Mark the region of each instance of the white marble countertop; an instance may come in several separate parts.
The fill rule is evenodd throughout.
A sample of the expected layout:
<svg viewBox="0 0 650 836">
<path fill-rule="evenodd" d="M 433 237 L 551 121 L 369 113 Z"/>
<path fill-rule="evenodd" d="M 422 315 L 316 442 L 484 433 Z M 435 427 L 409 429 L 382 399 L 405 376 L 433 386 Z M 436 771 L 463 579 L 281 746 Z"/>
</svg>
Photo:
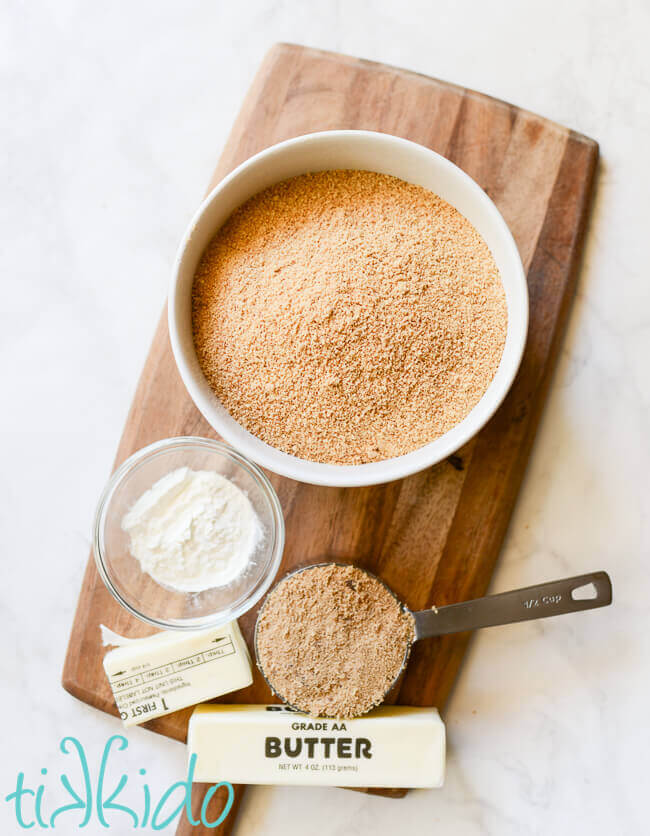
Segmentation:
<svg viewBox="0 0 650 836">
<path fill-rule="evenodd" d="M 594 569 L 606 568 L 614 579 L 615 607 L 575 617 L 488 630 L 475 637 L 447 710 L 449 749 L 446 787 L 394 801 L 337 790 L 255 788 L 247 794 L 236 832 L 274 834 L 378 834 L 440 832 L 447 834 L 638 834 L 646 831 L 647 757 L 650 740 L 647 706 L 650 682 L 649 527 L 650 283 L 648 279 L 648 192 L 650 188 L 650 5 L 644 0 L 616 4 L 591 0 L 430 3 L 425 0 L 318 2 L 90 2 L 41 0 L 27 4 L 3 3 L 0 11 L 1 213 L 2 218 L 0 368 L 5 395 L 0 413 L 3 442 L 0 487 L 3 638 L 0 702 L 4 724 L 0 773 L 2 833 L 21 832 L 6 797 L 21 770 L 33 787 L 47 768 L 45 807 L 61 796 L 56 776 L 68 766 L 57 747 L 65 734 L 81 739 L 95 771 L 106 739 L 120 724 L 71 698 L 58 681 L 87 553 L 94 504 L 108 474 L 131 397 L 163 302 L 176 245 L 203 192 L 244 93 L 267 47 L 276 40 L 289 40 L 391 63 L 473 87 L 541 113 L 599 140 L 603 158 L 578 294 L 552 391 L 492 589 L 496 591 Z M 184 775 L 185 747 L 136 728 L 114 769 L 136 776 L 142 766 L 155 793 Z M 107 832 L 94 820 L 85 833 Z"/>
</svg>

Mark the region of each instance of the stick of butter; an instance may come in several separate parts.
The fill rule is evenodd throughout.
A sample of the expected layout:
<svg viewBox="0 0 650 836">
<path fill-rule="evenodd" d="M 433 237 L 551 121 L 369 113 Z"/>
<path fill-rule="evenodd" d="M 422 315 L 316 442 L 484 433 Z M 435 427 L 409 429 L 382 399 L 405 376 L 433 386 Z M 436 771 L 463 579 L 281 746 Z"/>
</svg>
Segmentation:
<svg viewBox="0 0 650 836">
<path fill-rule="evenodd" d="M 393 706 L 379 707 L 363 717 L 351 720 L 316 719 L 279 705 L 262 706 L 244 705 L 203 705 L 196 708 L 190 719 L 188 738 L 189 756 L 196 755 L 194 781 L 209 783 L 228 782 L 248 784 L 415 788 L 443 786 L 445 767 L 445 727 L 436 708 Z"/>
<path fill-rule="evenodd" d="M 126 726 L 135 725 L 248 686 L 253 682 L 250 655 L 237 623 L 234 621 L 227 625 L 206 631 L 188 632 L 165 631 L 142 640 L 125 640 L 125 644 L 107 653 L 103 662 L 121 718 Z"/>
</svg>

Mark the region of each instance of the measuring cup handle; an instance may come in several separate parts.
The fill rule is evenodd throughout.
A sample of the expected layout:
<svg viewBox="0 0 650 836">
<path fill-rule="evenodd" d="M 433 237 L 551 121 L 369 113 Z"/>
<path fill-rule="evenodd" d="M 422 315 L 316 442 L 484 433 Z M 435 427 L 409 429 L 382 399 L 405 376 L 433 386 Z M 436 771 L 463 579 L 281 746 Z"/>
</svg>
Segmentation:
<svg viewBox="0 0 650 836">
<path fill-rule="evenodd" d="M 606 572 L 600 571 L 565 579 L 554 581 L 460 603 L 414 613 L 416 624 L 416 639 L 530 620 L 586 610 L 609 605 L 612 601 L 612 588 L 610 579 Z M 573 597 L 578 589 L 593 586 L 594 594 L 588 597 Z"/>
</svg>

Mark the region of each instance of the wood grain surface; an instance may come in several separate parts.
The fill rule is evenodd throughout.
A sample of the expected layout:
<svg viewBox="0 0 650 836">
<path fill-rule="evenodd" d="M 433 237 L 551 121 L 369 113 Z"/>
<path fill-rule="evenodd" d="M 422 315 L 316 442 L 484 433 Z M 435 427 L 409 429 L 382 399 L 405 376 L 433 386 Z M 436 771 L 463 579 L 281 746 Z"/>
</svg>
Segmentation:
<svg viewBox="0 0 650 836">
<path fill-rule="evenodd" d="M 249 156 L 274 143 L 300 134 L 329 129 L 372 129 L 412 139 L 448 157 L 478 181 L 499 207 L 517 242 L 528 276 L 531 316 L 528 343 L 520 372 L 505 402 L 481 434 L 446 461 L 422 473 L 394 483 L 360 489 L 340 489 L 304 485 L 270 474 L 284 509 L 288 538 L 280 574 L 297 564 L 329 558 L 352 561 L 379 574 L 413 610 L 485 595 L 527 463 L 572 298 L 598 154 L 597 143 L 529 112 L 481 94 L 403 70 L 284 43 L 269 51 L 242 106 L 213 178 L 212 185 Z M 172 435 L 214 436 L 184 390 L 173 360 L 163 313 L 124 429 L 115 465 L 146 444 Z M 85 574 L 63 674 L 63 685 L 71 694 L 101 710 L 117 714 L 103 670 L 99 623 L 129 636 L 146 635 L 152 631 L 123 611 L 104 588 L 91 558 Z M 465 634 L 421 641 L 416 645 L 397 702 L 443 707 L 456 677 L 469 637 Z M 185 741 L 190 708 L 147 723 L 153 731 Z M 258 675 L 252 686 L 220 701 L 262 703 L 273 699 Z M 239 620 L 250 643 L 256 611 Z M 228 834 L 235 821 L 234 812 L 219 829 L 204 832 Z M 203 833 L 181 821 L 179 833 Z M 245 788 L 236 786 L 237 806 Z M 381 794 L 402 795 L 403 791 L 376 791 Z M 201 786 L 194 791 L 200 804 Z"/>
</svg>

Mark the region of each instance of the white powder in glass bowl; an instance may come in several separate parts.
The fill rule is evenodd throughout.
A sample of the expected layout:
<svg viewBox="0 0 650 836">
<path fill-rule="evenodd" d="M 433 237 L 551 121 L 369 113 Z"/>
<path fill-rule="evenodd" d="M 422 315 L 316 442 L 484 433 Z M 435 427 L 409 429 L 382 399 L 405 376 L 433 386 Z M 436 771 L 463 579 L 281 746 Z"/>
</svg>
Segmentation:
<svg viewBox="0 0 650 836">
<path fill-rule="evenodd" d="M 183 592 L 196 592 L 228 584 L 243 572 L 261 537 L 261 525 L 246 494 L 224 476 L 212 471 L 195 471 L 183 466 L 165 475 L 140 497 L 122 519 L 122 529 L 130 536 L 130 552 L 139 561 L 141 568 L 160 584 Z"/>
</svg>

